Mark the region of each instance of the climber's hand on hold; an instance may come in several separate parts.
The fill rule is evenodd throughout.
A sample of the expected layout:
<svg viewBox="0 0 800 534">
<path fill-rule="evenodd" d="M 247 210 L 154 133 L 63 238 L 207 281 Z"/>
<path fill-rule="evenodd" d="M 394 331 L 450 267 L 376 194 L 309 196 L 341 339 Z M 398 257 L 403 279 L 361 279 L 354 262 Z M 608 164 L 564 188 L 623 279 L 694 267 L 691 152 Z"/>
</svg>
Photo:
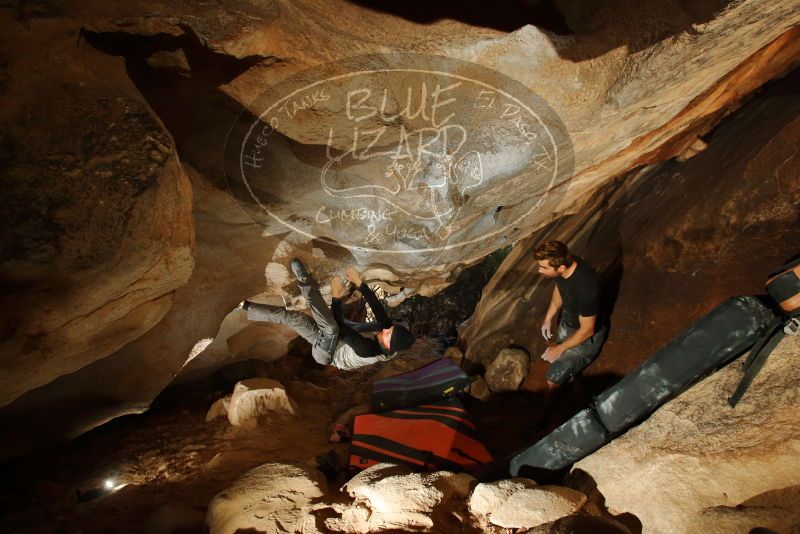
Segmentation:
<svg viewBox="0 0 800 534">
<path fill-rule="evenodd" d="M 357 287 L 361 285 L 363 281 L 359 272 L 354 266 L 349 266 L 346 271 L 346 276 L 349 281 L 353 283 Z"/>
<path fill-rule="evenodd" d="M 341 281 L 338 277 L 335 277 L 330 280 L 331 296 L 334 298 L 341 298 L 344 291 L 343 285 Z"/>
</svg>

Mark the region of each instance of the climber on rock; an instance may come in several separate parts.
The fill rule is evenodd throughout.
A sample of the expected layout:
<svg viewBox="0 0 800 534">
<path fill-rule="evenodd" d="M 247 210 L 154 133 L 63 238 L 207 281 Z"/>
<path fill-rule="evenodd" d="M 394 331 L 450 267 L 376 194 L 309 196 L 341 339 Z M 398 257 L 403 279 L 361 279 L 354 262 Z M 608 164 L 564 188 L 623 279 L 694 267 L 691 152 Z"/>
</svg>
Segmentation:
<svg viewBox="0 0 800 534">
<path fill-rule="evenodd" d="M 414 341 L 413 335 L 402 325 L 393 323 L 380 301 L 362 279 L 358 271 L 352 266 L 347 269 L 347 279 L 355 284 L 373 311 L 375 321 L 362 323 L 351 321 L 343 316 L 341 297 L 345 289 L 337 276 L 331 280 L 332 307 L 328 307 L 321 294 L 317 283 L 298 258 L 291 260 L 291 268 L 298 280 L 298 285 L 311 310 L 312 318 L 300 312 L 286 310 L 286 308 L 245 301 L 242 306 L 247 312 L 249 320 L 274 322 L 289 326 L 312 345 L 312 355 L 317 362 L 324 365 L 332 365 L 340 369 L 349 370 L 391 359 L 400 351 L 410 348 Z M 378 332 L 374 337 L 365 337 L 360 334 L 370 332 Z"/>
<path fill-rule="evenodd" d="M 571 255 L 566 245 L 559 241 L 548 241 L 539 245 L 533 252 L 538 264 L 538 273 L 546 277 L 555 279 L 555 286 L 541 328 L 542 336 L 548 341 L 553 337 L 551 330 L 552 323 L 560 309 L 561 316 L 555 338 L 556 344 L 548 347 L 541 357 L 551 363 L 546 373 L 548 388 L 554 389 L 565 383 L 589 365 L 597 356 L 607 336 L 608 329 L 600 307 L 601 282 L 598 273 L 581 258 Z"/>
</svg>

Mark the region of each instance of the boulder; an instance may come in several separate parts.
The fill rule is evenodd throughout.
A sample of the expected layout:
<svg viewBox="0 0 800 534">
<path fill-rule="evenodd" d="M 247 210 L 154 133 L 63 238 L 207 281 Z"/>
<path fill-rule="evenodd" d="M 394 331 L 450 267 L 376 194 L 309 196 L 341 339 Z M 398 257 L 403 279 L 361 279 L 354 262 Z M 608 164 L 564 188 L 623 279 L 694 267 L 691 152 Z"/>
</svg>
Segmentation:
<svg viewBox="0 0 800 534">
<path fill-rule="evenodd" d="M 574 513 L 580 509 L 586 501 L 586 496 L 579 492 L 566 488 L 554 486 L 539 486 L 532 480 L 519 478 L 479 484 L 474 490 L 469 501 L 469 512 L 485 525 L 489 524 L 504 528 L 531 528 L 551 522 Z"/>
<path fill-rule="evenodd" d="M 500 507 L 491 513 L 488 518 L 491 524 L 505 528 L 530 528 L 549 523 L 577 512 L 585 502 L 586 498 L 583 494 L 564 488 L 543 486 L 535 488 L 527 488 L 516 492 L 507 498 Z"/>
<path fill-rule="evenodd" d="M 453 361 L 457 366 L 461 367 L 462 362 L 463 358 L 463 353 L 459 348 L 455 346 L 451 346 L 446 349 L 443 355 L 444 357 L 449 359 Z"/>
<path fill-rule="evenodd" d="M 298 408 L 293 400 L 289 398 L 283 385 L 278 381 L 267 378 L 254 378 L 241 381 L 236 384 L 228 406 L 228 419 L 231 424 L 238 427 L 252 428 L 258 426 L 260 420 L 300 415 Z"/>
<path fill-rule="evenodd" d="M 528 374 L 529 364 L 529 356 L 525 351 L 517 349 L 506 348 L 501 351 L 487 369 L 485 374 L 485 378 L 489 388 L 494 393 L 512 391 L 516 391 Z"/>
<path fill-rule="evenodd" d="M 800 353 L 800 336 L 784 338 L 772 354 L 735 410 L 726 403 L 742 375 L 742 358 L 694 386 L 662 407 L 643 423 L 574 466 L 590 475 L 605 498 L 608 509 L 615 514 L 626 512 L 638 517 L 647 533 L 685 532 L 689 533 L 748 532 L 751 526 L 767 526 L 782 531 L 797 522 L 797 488 L 800 483 L 800 378 L 795 370 Z"/>
<path fill-rule="evenodd" d="M 0 278 L 4 287 L 0 318 L 7 327 L 0 341 L 0 405 L 4 407 L 27 392 L 105 358 L 153 328 L 173 305 L 176 290 L 188 281 L 195 265 L 195 229 L 192 214 L 192 187 L 179 159 L 174 140 L 128 78 L 123 58 L 106 56 L 89 47 L 77 47 L 72 32 L 48 28 L 35 32 L 21 23 L 11 23 L 3 14 L 2 33 L 13 47 L 4 47 L 1 114 L 4 126 L 0 137 L 5 228 L 0 243 Z"/>
<path fill-rule="evenodd" d="M 229 406 L 232 395 L 228 395 L 224 397 L 219 399 L 212 404 L 207 413 L 205 420 L 208 422 L 221 417 L 226 417 L 227 419 Z"/>
<path fill-rule="evenodd" d="M 249 471 L 227 489 L 217 494 L 208 505 L 207 522 L 210 534 L 232 534 L 250 529 L 270 534 L 279 534 L 303 531 L 304 525 L 314 523 L 313 517 L 309 515 L 307 506 L 315 499 L 322 497 L 327 488 L 324 478 L 320 473 L 304 467 L 277 463 L 267 463 Z"/>
<path fill-rule="evenodd" d="M 482 401 L 487 399 L 491 396 L 491 392 L 487 383 L 485 379 L 481 376 L 477 376 L 470 385 L 467 390 L 470 395 Z"/>
<path fill-rule="evenodd" d="M 442 507 L 446 504 L 451 505 L 467 496 L 474 480 L 471 476 L 443 471 L 431 473 L 411 473 L 407 467 L 388 464 L 378 464 L 358 474 L 345 485 L 343 490 L 354 499 L 351 503 L 336 507 L 342 517 L 325 520 L 326 526 L 334 531 L 360 533 L 379 532 L 391 529 L 406 530 L 431 530 L 437 522 L 435 514 L 443 513 Z"/>
<path fill-rule="evenodd" d="M 538 486 L 535 481 L 529 479 L 519 478 L 513 479 L 506 479 L 490 483 L 482 483 L 477 486 L 472 493 L 469 500 L 469 509 L 472 514 L 479 517 L 488 516 L 494 511 L 500 508 L 503 502 L 516 492 L 526 489 L 533 488 Z"/>
</svg>

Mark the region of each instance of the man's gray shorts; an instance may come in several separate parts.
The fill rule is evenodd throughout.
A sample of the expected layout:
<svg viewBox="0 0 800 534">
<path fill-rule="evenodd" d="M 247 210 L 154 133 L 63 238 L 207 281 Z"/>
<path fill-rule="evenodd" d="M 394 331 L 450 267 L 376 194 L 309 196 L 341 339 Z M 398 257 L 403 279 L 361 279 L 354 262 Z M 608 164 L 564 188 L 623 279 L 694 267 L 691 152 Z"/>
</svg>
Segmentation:
<svg viewBox="0 0 800 534">
<path fill-rule="evenodd" d="M 598 355 L 608 333 L 608 327 L 604 325 L 595 332 L 593 336 L 581 344 L 566 351 L 554 362 L 550 366 L 546 373 L 546 378 L 551 382 L 561 385 L 588 366 Z M 560 321 L 556 338 L 557 343 L 561 343 L 578 330 L 567 326 Z"/>
</svg>

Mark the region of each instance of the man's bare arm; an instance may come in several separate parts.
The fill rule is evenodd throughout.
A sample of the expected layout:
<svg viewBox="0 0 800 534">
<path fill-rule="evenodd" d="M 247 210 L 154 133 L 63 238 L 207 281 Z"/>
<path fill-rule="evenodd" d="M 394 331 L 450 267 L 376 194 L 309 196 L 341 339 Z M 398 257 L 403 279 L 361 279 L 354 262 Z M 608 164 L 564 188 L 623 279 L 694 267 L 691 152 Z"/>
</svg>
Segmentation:
<svg viewBox="0 0 800 534">
<path fill-rule="evenodd" d="M 551 300 L 548 307 L 545 317 L 541 326 L 541 331 L 544 338 L 548 340 L 552 337 L 551 330 L 552 321 L 562 306 L 562 300 L 557 285 L 556 285 L 551 296 Z"/>
<path fill-rule="evenodd" d="M 548 347 L 542 355 L 543 359 L 549 362 L 554 362 L 566 351 L 574 347 L 579 345 L 590 338 L 594 334 L 594 330 L 596 321 L 596 316 L 588 316 L 590 317 L 579 316 L 580 328 L 561 343 L 554 346 Z"/>
<path fill-rule="evenodd" d="M 557 284 L 554 288 L 551 299 L 545 319 L 546 321 L 551 322 L 555 316 L 561 308 L 563 303 Z"/>
<path fill-rule="evenodd" d="M 578 330 L 561 343 L 557 345 L 562 351 L 562 352 L 579 345 L 590 338 L 594 335 L 596 320 L 596 316 L 588 316 L 590 317 L 579 316 L 579 320 L 580 326 Z"/>
</svg>

